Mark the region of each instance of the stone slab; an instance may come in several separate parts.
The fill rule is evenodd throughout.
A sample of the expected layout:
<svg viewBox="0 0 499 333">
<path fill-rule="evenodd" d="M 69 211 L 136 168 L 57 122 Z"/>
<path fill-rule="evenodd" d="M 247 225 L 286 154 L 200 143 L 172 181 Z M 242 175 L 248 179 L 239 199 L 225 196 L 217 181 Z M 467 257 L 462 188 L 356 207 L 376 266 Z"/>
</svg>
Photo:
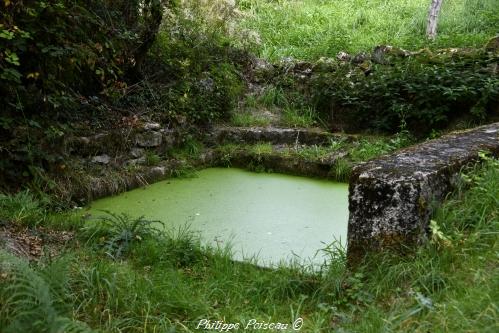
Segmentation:
<svg viewBox="0 0 499 333">
<path fill-rule="evenodd" d="M 349 187 L 349 217 L 347 254 L 350 262 L 356 262 L 368 252 L 391 247 L 398 248 L 420 244 L 426 240 L 429 229 L 429 221 L 435 204 L 443 200 L 453 187 L 455 177 L 464 165 L 477 160 L 479 151 L 489 151 L 499 156 L 499 122 L 488 125 L 465 131 L 452 133 L 435 140 L 428 141 L 380 158 L 357 165 L 352 172 Z"/>
<path fill-rule="evenodd" d="M 352 140 L 352 136 L 340 134 L 334 134 L 318 129 L 284 128 L 270 127 L 218 127 L 213 130 L 207 139 L 208 143 L 215 145 L 227 143 L 231 143 L 252 144 L 262 142 L 268 142 L 274 144 L 294 144 L 319 145 L 328 144 L 335 140 Z"/>
</svg>

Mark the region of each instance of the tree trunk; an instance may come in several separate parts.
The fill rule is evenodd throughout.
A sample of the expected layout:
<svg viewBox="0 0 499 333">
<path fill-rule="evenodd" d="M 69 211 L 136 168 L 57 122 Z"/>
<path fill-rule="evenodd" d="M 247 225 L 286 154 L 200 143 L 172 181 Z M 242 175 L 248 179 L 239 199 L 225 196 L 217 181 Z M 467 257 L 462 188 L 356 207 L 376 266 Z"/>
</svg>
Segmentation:
<svg viewBox="0 0 499 333">
<path fill-rule="evenodd" d="M 428 22 L 426 34 L 429 39 L 435 39 L 437 32 L 437 28 L 438 18 L 441 7 L 443 0 L 432 0 L 428 16 Z"/>
</svg>

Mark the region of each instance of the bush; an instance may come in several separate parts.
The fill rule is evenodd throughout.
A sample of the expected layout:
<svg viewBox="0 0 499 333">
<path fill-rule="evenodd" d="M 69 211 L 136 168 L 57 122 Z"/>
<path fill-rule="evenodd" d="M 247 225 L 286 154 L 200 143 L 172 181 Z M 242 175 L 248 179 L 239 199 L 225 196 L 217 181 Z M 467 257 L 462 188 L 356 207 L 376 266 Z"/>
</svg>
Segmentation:
<svg viewBox="0 0 499 333">
<path fill-rule="evenodd" d="M 485 120 L 494 110 L 499 100 L 499 78 L 492 68 L 498 59 L 495 55 L 480 52 L 471 54 L 460 54 L 444 56 L 421 55 L 398 60 L 389 65 L 378 65 L 368 64 L 371 68 L 367 71 L 349 66 L 337 66 L 334 72 L 322 72 L 311 80 L 311 95 L 319 110 L 325 118 L 333 114 L 333 121 L 343 122 L 349 130 L 373 130 L 389 132 L 395 132 L 406 128 L 419 135 L 429 134 L 432 129 L 444 128 L 452 120 L 464 115 L 478 123 Z"/>
<path fill-rule="evenodd" d="M 17 1 L 6 1 L 0 15 L 0 94 L 0 103 L 12 111 L 37 112 L 75 106 L 79 95 L 87 96 L 126 85 L 123 81 L 126 74 L 133 74 L 142 64 L 145 54 L 150 47 L 161 22 L 164 5 L 170 2 L 157 0 L 141 1 L 91 1 L 48 0 L 31 2 Z"/>
<path fill-rule="evenodd" d="M 203 2 L 183 2 L 175 12 L 166 17 L 149 55 L 147 65 L 144 69 L 145 79 L 130 92 L 118 101 L 118 107 L 133 109 L 146 106 L 166 122 L 185 125 L 203 125 L 219 118 L 228 118 L 232 109 L 242 92 L 243 86 L 242 72 L 249 61 L 249 54 L 231 47 L 226 35 L 226 28 L 222 20 L 212 21 L 212 12 L 205 13 L 201 10 L 207 5 Z"/>
</svg>

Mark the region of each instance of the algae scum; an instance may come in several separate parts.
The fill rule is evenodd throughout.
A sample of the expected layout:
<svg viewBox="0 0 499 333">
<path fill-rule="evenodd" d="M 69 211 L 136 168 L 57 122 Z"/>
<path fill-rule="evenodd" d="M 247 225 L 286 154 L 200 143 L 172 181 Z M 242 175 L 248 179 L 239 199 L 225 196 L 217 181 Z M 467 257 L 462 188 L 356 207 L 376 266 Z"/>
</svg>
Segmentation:
<svg viewBox="0 0 499 333">
<path fill-rule="evenodd" d="M 340 240 L 343 245 L 346 239 L 348 216 L 348 184 L 277 174 L 254 173 L 236 169 L 210 168 L 198 172 L 196 178 L 172 179 L 160 182 L 116 196 L 98 200 L 92 203 L 89 212 L 93 215 L 99 215 L 98 210 L 109 210 L 116 213 L 124 212 L 134 216 L 143 215 L 147 218 L 164 221 L 166 228 L 178 228 L 188 224 L 191 231 L 199 232 L 202 240 L 211 245 L 224 247 L 230 245 L 235 259 L 239 260 L 251 258 L 256 258 L 258 264 L 268 266 L 286 261 L 295 260 L 304 263 L 321 264 L 324 259 L 325 251 L 319 251 L 335 240 Z"/>
</svg>

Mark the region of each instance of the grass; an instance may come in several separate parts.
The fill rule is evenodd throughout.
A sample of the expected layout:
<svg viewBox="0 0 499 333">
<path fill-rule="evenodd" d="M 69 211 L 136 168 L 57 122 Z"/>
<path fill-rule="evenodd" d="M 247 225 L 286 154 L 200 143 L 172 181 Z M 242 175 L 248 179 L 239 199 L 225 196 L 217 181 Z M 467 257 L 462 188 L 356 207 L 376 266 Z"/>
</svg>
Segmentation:
<svg viewBox="0 0 499 333">
<path fill-rule="evenodd" d="M 271 85 L 268 85 L 264 90 L 257 98 L 257 103 L 266 107 L 275 107 L 273 106 L 281 107 L 285 107 L 289 105 L 289 101 L 286 94 L 282 88 Z"/>
<path fill-rule="evenodd" d="M 362 162 L 394 151 L 414 143 L 414 139 L 406 132 L 402 132 L 391 137 L 365 137 L 354 143 L 349 152 L 352 162 Z"/>
<path fill-rule="evenodd" d="M 284 127 L 311 127 L 317 125 L 318 120 L 316 111 L 312 107 L 303 105 L 303 97 L 296 93 L 290 93 L 281 88 L 270 85 L 260 93 L 256 95 L 248 95 L 244 101 L 244 105 L 242 109 L 236 111 L 232 114 L 231 123 L 236 126 L 268 126 L 273 123 L 277 124 Z M 273 117 L 277 119 L 270 119 Z"/>
<path fill-rule="evenodd" d="M 299 109 L 293 108 L 285 108 L 282 113 L 281 120 L 282 125 L 290 127 L 313 127 L 316 123 L 316 118 L 315 113 L 312 108 L 308 107 L 308 108 Z"/>
<path fill-rule="evenodd" d="M 35 199 L 34 195 L 30 191 L 26 190 L 27 191 L 22 191 L 12 196 L 7 195 L 0 193 L 0 225 L 7 219 L 16 224 L 21 225 L 29 225 L 33 226 L 39 224 L 44 218 L 44 211 L 43 205 L 40 201 Z"/>
<path fill-rule="evenodd" d="M 158 165 L 161 161 L 161 157 L 159 155 L 152 151 L 146 151 L 145 158 L 145 164 L 149 166 L 154 166 Z"/>
<path fill-rule="evenodd" d="M 403 131 L 390 137 L 378 136 L 365 136 L 358 140 L 351 141 L 344 139 L 338 139 L 332 140 L 328 145 L 290 146 L 277 148 L 268 143 L 258 143 L 253 145 L 241 144 L 227 144 L 218 146 L 216 150 L 220 157 L 223 165 L 228 167 L 231 166 L 233 157 L 240 153 L 252 156 L 256 162 L 261 162 L 262 158 L 269 155 L 288 157 L 309 161 L 324 162 L 324 160 L 330 160 L 332 164 L 330 175 L 331 179 L 343 182 L 348 180 L 353 166 L 357 163 L 366 161 L 408 146 L 416 142 L 407 132 Z M 260 164 L 249 166 L 249 169 L 253 171 L 263 171 Z"/>
<path fill-rule="evenodd" d="M 237 2 L 239 7 L 245 15 L 240 21 L 239 25 L 258 34 L 262 42 L 253 49 L 261 56 L 275 61 L 285 57 L 292 57 L 297 59 L 316 60 L 322 57 L 333 57 L 340 51 L 354 53 L 369 51 L 376 45 L 385 44 L 393 45 L 409 49 L 457 47 L 480 47 L 499 30 L 499 3 L 494 0 L 462 0 L 444 1 L 439 21 L 437 39 L 432 43 L 425 38 L 426 21 L 430 1 L 412 0 L 371 0 L 367 1 L 353 0 L 340 1 L 320 0 L 282 0 L 278 1 L 256 0 L 242 0 Z"/>
<path fill-rule="evenodd" d="M 345 267 L 345 252 L 333 244 L 325 249 L 331 259 L 317 272 L 301 266 L 278 267 L 271 270 L 232 261 L 229 249 L 204 247 L 198 237 L 187 229 L 173 230 L 166 234 L 152 236 L 147 233 L 148 223 L 133 224 L 133 217 L 123 226 L 137 225 L 133 233 L 138 235 L 119 259 L 107 256 L 105 247 L 100 246 L 122 234 L 122 229 L 111 227 L 99 237 L 87 237 L 85 233 L 77 232 L 80 242 L 55 259 L 43 259 L 30 265 L 0 249 L 0 331 L 5 332 L 29 331 L 44 332 L 64 331 L 71 332 L 193 332 L 201 319 L 247 324 L 252 317 L 259 321 L 289 323 L 299 316 L 305 320 L 301 332 L 472 332 L 497 332 L 499 288 L 498 236 L 499 161 L 484 157 L 484 165 L 474 167 L 462 175 L 459 188 L 433 216 L 433 229 L 439 226 L 439 235 L 412 253 L 402 256 L 391 252 L 367 257 L 363 265 L 352 271 Z"/>
<path fill-rule="evenodd" d="M 248 113 L 237 112 L 232 115 L 231 119 L 231 123 L 235 126 L 247 127 L 256 126 L 262 126 L 260 127 L 268 126 L 271 124 L 270 119 L 263 116 L 255 115 Z"/>
<path fill-rule="evenodd" d="M 269 155 L 273 153 L 273 149 L 272 144 L 268 143 L 259 143 L 249 146 L 249 152 L 254 155 L 258 158 L 261 158 L 262 156 Z"/>
<path fill-rule="evenodd" d="M 347 160 L 353 163 L 362 162 L 394 151 L 414 143 L 413 139 L 406 134 L 402 133 L 403 134 L 397 134 L 391 137 L 377 136 L 365 136 L 361 139 L 350 142 L 346 140 L 332 140 L 329 145 L 321 146 L 314 145 L 310 146 L 294 148 L 290 151 L 290 153 L 309 160 L 319 160 L 332 154 L 344 152 L 347 155 L 342 160 Z"/>
</svg>

